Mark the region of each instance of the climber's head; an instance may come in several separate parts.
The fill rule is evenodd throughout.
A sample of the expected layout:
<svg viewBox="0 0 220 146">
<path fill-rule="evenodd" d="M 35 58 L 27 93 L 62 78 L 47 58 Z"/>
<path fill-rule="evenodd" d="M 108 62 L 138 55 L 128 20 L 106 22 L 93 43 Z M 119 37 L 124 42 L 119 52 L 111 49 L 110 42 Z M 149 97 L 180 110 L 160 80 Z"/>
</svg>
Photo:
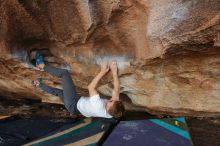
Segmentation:
<svg viewBox="0 0 220 146">
<path fill-rule="evenodd" d="M 125 109 L 123 103 L 121 101 L 110 99 L 106 104 L 106 109 L 109 114 L 115 118 L 117 118 L 122 117 L 125 111 Z"/>
</svg>

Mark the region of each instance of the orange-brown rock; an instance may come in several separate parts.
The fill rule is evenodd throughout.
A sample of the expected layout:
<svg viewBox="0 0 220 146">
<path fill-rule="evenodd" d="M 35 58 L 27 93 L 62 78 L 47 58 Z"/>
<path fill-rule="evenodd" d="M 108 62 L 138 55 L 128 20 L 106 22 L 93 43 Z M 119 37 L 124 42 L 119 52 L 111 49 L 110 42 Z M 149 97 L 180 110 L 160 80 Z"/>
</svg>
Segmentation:
<svg viewBox="0 0 220 146">
<path fill-rule="evenodd" d="M 44 102 L 60 103 L 59 98 L 41 92 L 39 89 L 32 87 L 31 80 L 41 76 L 48 79 L 48 84 L 53 86 L 60 87 L 60 80 L 34 69 L 32 55 L 32 50 L 43 50 L 46 54 L 47 63 L 53 65 L 69 69 L 80 94 L 87 95 L 86 89 L 88 84 L 99 70 L 98 63 L 110 60 L 117 60 L 119 67 L 119 71 L 121 86 L 121 93 L 127 95 L 135 105 L 142 106 L 145 110 L 156 114 L 162 113 L 174 115 L 215 116 L 220 115 L 220 0 L 214 0 L 137 0 L 21 0 L 0 0 L 0 92 L 1 96 L 18 97 L 41 98 Z M 111 81 L 111 73 L 105 78 L 100 85 L 99 90 L 102 94 L 110 96 L 112 88 Z"/>
</svg>

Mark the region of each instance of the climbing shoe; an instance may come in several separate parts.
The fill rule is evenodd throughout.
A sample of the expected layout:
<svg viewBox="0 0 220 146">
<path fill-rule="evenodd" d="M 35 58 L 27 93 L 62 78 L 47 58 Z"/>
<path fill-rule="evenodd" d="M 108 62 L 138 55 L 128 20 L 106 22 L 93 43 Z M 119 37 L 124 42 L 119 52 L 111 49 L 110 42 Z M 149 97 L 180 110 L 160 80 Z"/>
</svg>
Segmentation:
<svg viewBox="0 0 220 146">
<path fill-rule="evenodd" d="M 41 64 L 45 64 L 43 54 L 41 52 L 37 52 L 36 55 L 35 60 L 36 58 L 36 66 Z"/>
</svg>

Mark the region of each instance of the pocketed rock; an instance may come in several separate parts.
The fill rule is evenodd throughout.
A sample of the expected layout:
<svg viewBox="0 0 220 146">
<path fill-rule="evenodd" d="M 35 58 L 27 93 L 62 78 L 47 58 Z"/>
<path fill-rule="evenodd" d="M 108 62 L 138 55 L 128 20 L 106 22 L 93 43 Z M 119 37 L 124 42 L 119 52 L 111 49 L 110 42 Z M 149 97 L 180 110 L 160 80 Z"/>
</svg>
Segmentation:
<svg viewBox="0 0 220 146">
<path fill-rule="evenodd" d="M 46 60 L 48 64 L 68 69 L 71 73 L 80 95 L 89 95 L 86 90 L 87 86 L 92 79 L 99 71 L 99 64 L 104 61 L 117 60 L 118 64 L 121 87 L 121 93 L 131 100 L 133 104 L 153 114 L 185 115 L 194 116 L 220 116 L 220 44 L 219 40 L 220 32 L 220 0 L 193 0 L 189 1 L 175 0 L 70 0 L 30 0 L 26 1 L 22 0 L 0 0 L 0 95 L 15 98 L 23 97 L 32 98 L 41 98 L 43 102 L 60 103 L 59 97 L 52 96 L 44 93 L 31 85 L 31 80 L 40 76 L 47 79 L 48 84 L 57 88 L 61 88 L 59 79 L 50 76 L 46 73 L 34 69 L 31 53 L 37 50 L 46 51 Z M 111 96 L 112 88 L 112 83 L 111 72 L 100 83 L 99 91 L 104 95 Z M 133 108 L 128 106 L 128 110 Z"/>
</svg>

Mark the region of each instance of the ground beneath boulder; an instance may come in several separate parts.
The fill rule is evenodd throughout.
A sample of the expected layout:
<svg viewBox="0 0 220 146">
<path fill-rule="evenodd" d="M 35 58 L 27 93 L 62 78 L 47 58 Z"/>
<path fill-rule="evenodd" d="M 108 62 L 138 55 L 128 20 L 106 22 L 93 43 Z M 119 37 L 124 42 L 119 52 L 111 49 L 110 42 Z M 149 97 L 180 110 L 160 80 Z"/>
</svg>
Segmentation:
<svg viewBox="0 0 220 146">
<path fill-rule="evenodd" d="M 59 127 L 61 123 L 62 124 L 67 124 L 73 122 L 78 119 L 83 117 L 76 117 L 68 112 L 63 105 L 54 104 L 42 103 L 38 101 L 34 101 L 29 99 L 24 99 L 18 98 L 17 100 L 5 98 L 1 97 L 0 110 L 0 127 L 3 122 L 1 122 L 5 120 L 3 116 L 8 116 L 9 121 L 15 120 L 26 121 L 36 119 L 43 119 L 44 123 L 50 123 L 51 119 L 55 119 L 55 121 L 60 121 L 55 123 L 55 127 Z M 198 118 L 186 117 L 187 122 L 192 139 L 195 146 L 220 146 L 220 141 L 219 139 L 220 135 L 220 118 Z M 157 117 L 158 116 L 151 115 L 145 112 L 127 112 L 123 120 L 135 120 L 151 118 Z M 25 139 L 25 135 L 16 135 L 23 138 L 23 144 L 34 139 Z M 1 131 L 6 131 L 10 132 L 10 128 L 5 127 L 1 127 Z M 27 128 L 27 130 L 31 132 L 32 128 Z M 15 125 L 8 126 L 10 127 L 17 126 Z M 33 138 L 37 138 L 37 136 L 32 136 Z M 8 112 L 10 114 L 4 114 Z M 22 143 L 22 141 L 19 142 Z"/>
</svg>

